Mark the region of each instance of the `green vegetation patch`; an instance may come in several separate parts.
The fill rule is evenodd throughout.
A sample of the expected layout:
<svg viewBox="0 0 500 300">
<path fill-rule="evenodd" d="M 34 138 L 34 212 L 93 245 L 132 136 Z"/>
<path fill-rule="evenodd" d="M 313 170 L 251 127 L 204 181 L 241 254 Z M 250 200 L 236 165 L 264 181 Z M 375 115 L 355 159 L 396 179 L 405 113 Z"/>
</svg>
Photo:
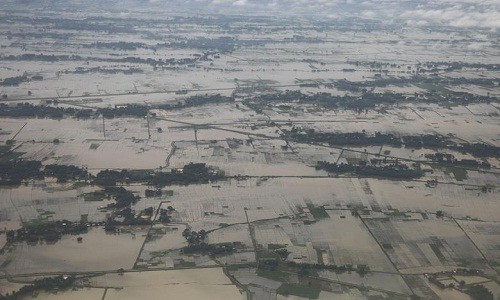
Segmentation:
<svg viewBox="0 0 500 300">
<path fill-rule="evenodd" d="M 201 254 L 220 255 L 224 255 L 229 254 L 234 252 L 238 249 L 244 249 L 245 245 L 240 242 L 231 242 L 212 244 L 208 244 L 203 242 L 198 244 L 192 244 L 192 243 L 188 246 L 182 248 L 182 252 L 187 255 L 194 254 Z"/>
<path fill-rule="evenodd" d="M 428 82 L 419 82 L 413 84 L 418 87 L 426 90 L 429 92 L 434 92 L 446 95 L 451 93 L 450 90 L 449 90 L 442 85 Z"/>
<path fill-rule="evenodd" d="M 323 253 L 327 253 L 326 252 L 325 250 L 318 249 L 314 249 L 316 250 L 318 263 L 319 264 L 323 265 L 324 264 L 323 259 Z"/>
<path fill-rule="evenodd" d="M 257 268 L 257 274 L 258 276 L 274 280 L 282 282 L 286 282 L 288 280 L 289 276 L 289 274 L 277 269 L 275 270 L 263 269 L 259 268 L 258 270 Z"/>
<path fill-rule="evenodd" d="M 2 154 L 0 157 L 0 163 L 7 162 L 17 159 L 23 155 L 24 154 L 26 154 L 23 152 L 7 152 L 9 153 Z"/>
<path fill-rule="evenodd" d="M 101 201 L 105 199 L 106 197 L 106 193 L 105 195 L 104 191 L 93 191 L 95 192 L 91 192 L 82 194 L 84 201 Z"/>
<path fill-rule="evenodd" d="M 268 248 L 269 250 L 273 250 L 285 248 L 288 246 L 285 244 L 268 244 Z"/>
<path fill-rule="evenodd" d="M 36 218 L 23 222 L 23 226 L 29 226 L 33 227 L 42 226 L 49 222 L 55 213 L 50 211 L 38 210 L 37 209 L 38 215 Z"/>
<path fill-rule="evenodd" d="M 9 145 L 0 145 L 0 155 L 1 155 L 9 151 L 10 151 L 11 146 Z"/>
<path fill-rule="evenodd" d="M 55 214 L 56 213 L 52 211 L 48 211 L 41 209 L 37 209 L 37 213 L 38 212 L 40 216 L 47 217 L 51 216 Z"/>
<path fill-rule="evenodd" d="M 364 165 L 360 165 L 356 166 L 348 164 L 343 164 L 331 163 L 323 161 L 318 161 L 316 168 L 318 170 L 324 170 L 330 173 L 341 174 L 349 173 L 353 173 L 357 174 L 361 176 L 372 177 L 382 177 L 400 179 L 410 179 L 419 178 L 423 176 L 425 172 L 419 168 L 412 169 L 405 165 L 397 163 L 389 165 L 379 166 Z"/>
<path fill-rule="evenodd" d="M 175 267 L 182 268 L 187 268 L 196 267 L 196 263 L 194 262 L 186 261 L 182 260 L 177 264 L 175 264 Z"/>
<path fill-rule="evenodd" d="M 354 157 L 347 157 L 345 158 L 348 163 L 349 164 L 353 165 L 357 165 L 361 162 L 359 161 L 363 161 L 363 159 Z"/>
<path fill-rule="evenodd" d="M 467 170 L 463 168 L 455 167 L 447 167 L 445 171 L 446 174 L 452 173 L 456 180 L 458 181 L 462 181 L 467 179 Z"/>
<path fill-rule="evenodd" d="M 494 298 L 493 293 L 486 288 L 485 286 L 481 285 L 475 285 L 468 288 L 467 287 L 466 293 L 472 297 L 472 299 L 477 300 L 493 300 Z"/>
<path fill-rule="evenodd" d="M 255 264 L 249 263 L 243 263 L 241 264 L 235 264 L 229 265 L 226 267 L 225 268 L 229 271 L 236 271 L 240 269 L 244 269 L 253 268 L 255 267 Z"/>
<path fill-rule="evenodd" d="M 12 258 L 8 257 L 4 262 L 3 261 L 1 265 L 0 263 L 0 268 L 4 268 L 8 266 L 12 261 Z"/>
<path fill-rule="evenodd" d="M 263 250 L 257 250 L 256 252 L 258 260 L 272 259 L 276 259 L 277 257 L 277 255 L 275 253 Z"/>
<path fill-rule="evenodd" d="M 329 216 L 324 207 L 323 206 L 319 206 L 317 207 L 311 204 L 308 204 L 307 206 L 309 210 L 313 217 L 317 220 L 322 219 L 329 218 Z"/>
<path fill-rule="evenodd" d="M 285 296 L 290 295 L 311 299 L 318 299 L 321 291 L 318 289 L 303 285 L 298 285 L 294 284 L 284 283 L 277 289 L 277 293 Z"/>
<path fill-rule="evenodd" d="M 76 282 L 76 277 L 72 276 L 61 276 L 54 277 L 46 277 L 39 279 L 34 280 L 31 284 L 25 285 L 18 290 L 14 292 L 9 296 L 1 299 L 25 299 L 29 298 L 28 295 L 31 295 L 32 298 L 36 298 L 39 294 L 40 291 L 50 292 L 57 291 L 62 291 L 70 288 Z"/>
</svg>

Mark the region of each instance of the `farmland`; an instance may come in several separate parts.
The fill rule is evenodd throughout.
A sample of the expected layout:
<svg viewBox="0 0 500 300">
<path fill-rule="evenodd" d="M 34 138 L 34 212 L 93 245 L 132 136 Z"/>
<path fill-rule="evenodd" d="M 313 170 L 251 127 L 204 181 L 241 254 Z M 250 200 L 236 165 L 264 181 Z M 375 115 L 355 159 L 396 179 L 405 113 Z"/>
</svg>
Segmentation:
<svg viewBox="0 0 500 300">
<path fill-rule="evenodd" d="M 312 18 L 288 17 L 280 20 L 268 15 L 187 14 L 183 12 L 160 15 L 152 11 L 137 10 L 121 14 L 114 10 L 100 12 L 96 3 L 74 12 L 66 6 L 36 5 L 37 17 L 27 9 L 14 10 L 11 0 L 0 5 L 0 98 L 0 299 L 157 299 L 169 294 L 174 299 L 469 299 L 474 290 L 485 286 L 495 300 L 500 298 L 500 204 L 499 200 L 500 154 L 498 31 L 480 27 L 453 29 L 448 27 L 377 23 L 361 18 L 353 25 L 346 20 L 327 22 Z"/>
</svg>

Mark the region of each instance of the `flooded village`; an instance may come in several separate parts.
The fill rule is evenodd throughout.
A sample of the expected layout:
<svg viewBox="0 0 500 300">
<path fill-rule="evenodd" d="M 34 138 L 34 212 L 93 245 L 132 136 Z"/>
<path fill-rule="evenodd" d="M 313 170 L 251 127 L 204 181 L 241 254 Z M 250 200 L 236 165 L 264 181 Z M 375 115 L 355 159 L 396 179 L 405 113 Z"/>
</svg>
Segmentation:
<svg viewBox="0 0 500 300">
<path fill-rule="evenodd" d="M 212 11 L 187 11 L 168 0 L 169 10 L 156 1 L 114 0 L 104 9 L 94 0 L 84 7 L 80 1 L 7 1 L 0 8 L 0 299 L 250 299 L 259 300 L 336 299 L 500 299 L 500 109 L 498 25 L 465 26 L 376 19 L 367 14 L 352 17 L 292 14 L 275 17 L 271 6 L 256 14 L 241 12 L 259 1 L 231 1 L 229 13 L 218 13 L 219 5 Z"/>
</svg>

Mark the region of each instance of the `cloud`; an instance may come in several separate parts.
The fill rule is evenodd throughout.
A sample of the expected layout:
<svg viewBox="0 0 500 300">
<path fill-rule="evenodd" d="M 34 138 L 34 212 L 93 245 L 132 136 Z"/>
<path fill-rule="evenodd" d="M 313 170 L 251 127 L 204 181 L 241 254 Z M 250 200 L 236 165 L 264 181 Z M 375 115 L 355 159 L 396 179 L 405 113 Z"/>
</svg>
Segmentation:
<svg viewBox="0 0 500 300">
<path fill-rule="evenodd" d="M 497 10 L 470 10 L 459 5 L 440 9 L 419 9 L 407 11 L 402 14 L 402 17 L 414 22 L 419 21 L 424 21 L 428 23 L 443 24 L 455 27 L 473 27 L 500 28 L 500 12 Z"/>
<path fill-rule="evenodd" d="M 398 23 L 410 26 L 429 26 L 433 25 L 459 27 L 478 27 L 495 29 L 500 29 L 500 0 L 495 0 L 106 0 L 107 8 L 118 10 L 144 9 L 149 8 L 158 11 L 174 12 L 178 10 L 182 12 L 205 13 L 247 14 L 288 15 L 307 16 L 322 20 L 359 18 L 377 20 L 384 23 Z M 89 3 L 96 4 L 103 2 L 99 0 L 0 0 L 0 8 L 3 3 L 13 3 L 19 5 L 29 2 L 33 5 L 43 5 L 50 2 L 58 6 L 79 4 L 83 10 Z"/>
<path fill-rule="evenodd" d="M 238 0 L 234 2 L 233 1 L 233 5 L 238 6 L 243 6 L 247 5 L 247 0 Z"/>
</svg>

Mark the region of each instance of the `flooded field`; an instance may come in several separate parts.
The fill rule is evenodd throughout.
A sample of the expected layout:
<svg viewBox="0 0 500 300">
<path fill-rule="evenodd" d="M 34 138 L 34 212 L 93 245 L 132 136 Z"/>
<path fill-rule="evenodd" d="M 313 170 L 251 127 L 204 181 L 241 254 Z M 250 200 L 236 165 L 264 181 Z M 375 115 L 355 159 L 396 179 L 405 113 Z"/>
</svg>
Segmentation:
<svg viewBox="0 0 500 300">
<path fill-rule="evenodd" d="M 53 244 L 44 244 L 40 243 L 35 245 L 24 243 L 14 244 L 3 257 L 2 265 L 5 265 L 5 271 L 11 274 L 27 274 L 32 273 L 55 272 L 101 271 L 110 270 L 115 270 L 121 268 L 128 269 L 133 267 L 136 258 L 144 241 L 146 232 L 144 228 L 128 228 L 118 234 L 106 234 L 101 228 L 91 229 L 87 234 L 81 234 L 82 242 L 78 242 L 76 236 L 68 236 Z"/>
<path fill-rule="evenodd" d="M 122 275 L 107 275 L 91 279 L 89 284 L 103 287 L 107 287 L 105 299 L 132 299 L 145 298 L 152 299 L 162 297 L 167 294 L 171 297 L 178 298 L 193 299 L 244 299 L 244 295 L 235 287 L 223 273 L 221 268 L 208 268 L 206 269 L 145 272 L 138 272 Z"/>
<path fill-rule="evenodd" d="M 449 3 L 395 4 L 348 1 L 311 1 L 299 9 L 295 1 L 275 1 L 259 11 L 259 1 L 111 1 L 106 9 L 94 0 L 83 2 L 24 1 L 26 8 L 11 0 L 0 3 L 0 188 L 0 299 L 237 299 L 272 300 L 319 299 L 500 299 L 500 196 L 500 127 L 498 26 L 485 11 L 497 11 L 489 2 L 453 6 L 482 12 L 453 23 L 449 19 L 434 22 L 423 11 L 427 5 L 436 9 L 429 15 L 448 15 Z M 374 17 L 383 9 L 383 18 Z"/>
<path fill-rule="evenodd" d="M 436 221 L 431 218 L 415 223 L 411 221 L 401 220 L 369 220 L 365 221 L 373 234 L 378 241 L 386 251 L 391 260 L 402 273 L 411 273 L 417 270 L 431 273 L 438 272 L 447 268 L 455 268 L 459 266 L 470 266 L 487 271 L 488 267 L 481 254 L 474 245 L 464 234 L 454 221 L 450 220 Z"/>
</svg>

